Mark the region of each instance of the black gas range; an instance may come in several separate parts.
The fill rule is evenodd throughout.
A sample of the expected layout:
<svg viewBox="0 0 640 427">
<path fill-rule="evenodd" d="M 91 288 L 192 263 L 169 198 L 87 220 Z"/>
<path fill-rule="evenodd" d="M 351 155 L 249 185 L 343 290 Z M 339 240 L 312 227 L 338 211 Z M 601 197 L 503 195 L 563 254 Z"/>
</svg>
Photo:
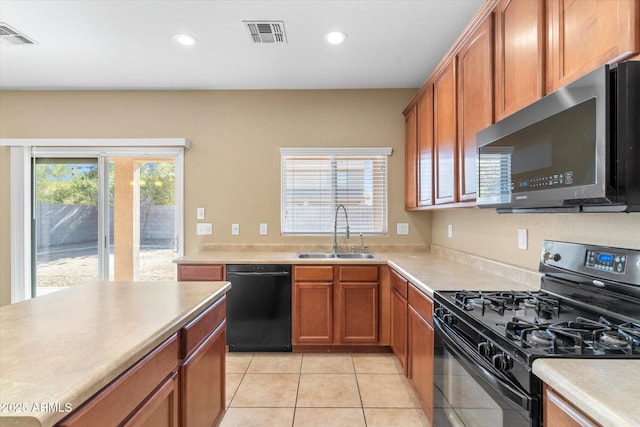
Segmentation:
<svg viewBox="0 0 640 427">
<path fill-rule="evenodd" d="M 434 362 L 435 377 L 434 406 L 436 426 L 460 425 L 465 426 L 485 425 L 488 418 L 493 426 L 541 426 L 541 382 L 532 372 L 533 360 L 543 357 L 568 358 L 640 358 L 640 251 L 545 240 L 538 270 L 544 274 L 539 291 L 437 291 L 434 296 L 435 357 Z"/>
</svg>

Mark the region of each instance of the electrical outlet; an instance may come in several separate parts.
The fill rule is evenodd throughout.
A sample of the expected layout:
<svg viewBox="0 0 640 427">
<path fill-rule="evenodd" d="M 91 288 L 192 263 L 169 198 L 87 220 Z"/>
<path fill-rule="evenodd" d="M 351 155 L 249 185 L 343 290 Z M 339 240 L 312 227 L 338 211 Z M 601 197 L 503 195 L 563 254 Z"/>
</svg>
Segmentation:
<svg viewBox="0 0 640 427">
<path fill-rule="evenodd" d="M 453 238 L 453 226 L 452 224 L 448 224 L 447 230 L 447 234 L 448 238 Z"/>
<path fill-rule="evenodd" d="M 527 229 L 518 229 L 518 248 L 523 250 L 527 250 L 528 246 L 528 233 Z"/>
<path fill-rule="evenodd" d="M 199 207 L 201 208 L 197 208 L 197 219 L 200 220 L 205 219 L 205 208 Z"/>
<path fill-rule="evenodd" d="M 212 224 L 210 223 L 198 223 L 197 226 L 197 230 L 196 234 L 199 235 L 211 235 L 212 233 Z"/>
<path fill-rule="evenodd" d="M 397 235 L 408 235 L 409 233 L 409 224 L 407 223 L 397 223 Z"/>
<path fill-rule="evenodd" d="M 240 233 L 240 229 L 239 224 L 232 224 L 232 228 L 231 229 L 232 235 L 239 235 Z"/>
<path fill-rule="evenodd" d="M 261 223 L 259 227 L 260 236 L 261 235 L 267 235 L 268 233 L 268 225 L 265 223 Z"/>
</svg>

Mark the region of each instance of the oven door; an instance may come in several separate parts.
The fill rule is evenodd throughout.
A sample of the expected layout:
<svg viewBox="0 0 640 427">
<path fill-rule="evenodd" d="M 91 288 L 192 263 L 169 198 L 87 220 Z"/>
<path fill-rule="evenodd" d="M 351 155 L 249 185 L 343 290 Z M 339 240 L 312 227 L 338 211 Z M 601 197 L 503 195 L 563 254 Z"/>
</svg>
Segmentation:
<svg viewBox="0 0 640 427">
<path fill-rule="evenodd" d="M 477 350 L 467 343 L 450 327 L 434 316 L 435 337 L 434 372 L 434 427 L 454 426 L 477 427 L 530 427 L 539 425 L 539 404 L 538 399 L 528 394 L 509 381 L 507 377 L 492 366 L 490 362 L 478 354 Z"/>
</svg>

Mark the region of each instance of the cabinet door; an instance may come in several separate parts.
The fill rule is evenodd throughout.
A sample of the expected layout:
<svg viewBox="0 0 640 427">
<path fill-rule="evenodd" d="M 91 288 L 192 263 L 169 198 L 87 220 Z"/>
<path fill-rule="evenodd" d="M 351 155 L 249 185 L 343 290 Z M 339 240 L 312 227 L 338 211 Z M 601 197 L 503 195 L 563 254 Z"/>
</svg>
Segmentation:
<svg viewBox="0 0 640 427">
<path fill-rule="evenodd" d="M 417 205 L 417 119 L 417 105 L 413 104 L 406 114 L 405 119 L 405 209 L 414 209 Z"/>
<path fill-rule="evenodd" d="M 433 329 L 426 320 L 421 317 L 419 313 L 410 306 L 408 307 L 409 347 L 409 376 L 414 387 L 421 400 L 423 409 L 428 418 L 431 423 L 433 422 L 433 389 L 434 373 L 433 369 L 434 353 Z"/>
<path fill-rule="evenodd" d="M 493 67 L 494 58 L 493 53 L 493 17 L 491 13 L 470 36 L 468 40 L 463 44 L 458 55 L 458 169 L 458 201 L 475 201 L 477 184 L 476 149 L 476 133 L 493 123 L 493 80 L 494 76 Z"/>
<path fill-rule="evenodd" d="M 543 406 L 544 416 L 544 426 L 549 427 L 595 427 L 599 425 L 584 414 L 559 395 L 545 384 L 544 387 Z"/>
<path fill-rule="evenodd" d="M 457 124 L 456 113 L 456 58 L 454 57 L 448 63 L 435 77 L 433 87 L 434 109 L 434 181 L 435 203 L 438 204 L 454 202 L 458 199 L 456 194 L 457 184 L 456 179 L 457 175 L 456 162 L 456 128 Z"/>
<path fill-rule="evenodd" d="M 639 9 L 637 0 L 548 0 L 547 18 L 548 22 L 547 75 L 547 91 L 552 92 L 603 64 L 620 61 L 640 51 Z"/>
<path fill-rule="evenodd" d="M 200 264 L 196 265 L 184 264 L 178 264 L 178 281 L 220 281 L 224 279 L 224 265 L 216 265 Z"/>
<path fill-rule="evenodd" d="M 402 365 L 405 375 L 408 373 L 407 358 L 407 301 L 396 289 L 392 289 L 391 298 L 391 346 L 392 350 Z"/>
<path fill-rule="evenodd" d="M 418 178 L 418 207 L 429 206 L 433 204 L 433 90 L 431 84 L 417 102 L 418 120 L 418 146 L 417 150 Z"/>
<path fill-rule="evenodd" d="M 338 320 L 340 323 L 340 342 L 346 344 L 359 344 L 363 343 L 374 344 L 378 342 L 378 282 L 340 282 L 340 307 Z"/>
<path fill-rule="evenodd" d="M 181 367 L 181 409 L 182 427 L 210 426 L 217 425 L 224 413 L 226 401 L 225 394 L 225 360 L 226 348 L 225 323 L 223 322 L 194 352 L 184 361 Z"/>
<path fill-rule="evenodd" d="M 147 400 L 124 425 L 124 427 L 178 427 L 178 374 L 176 372 L 163 383 Z"/>
<path fill-rule="evenodd" d="M 501 0 L 495 11 L 496 28 L 495 95 L 495 119 L 499 120 L 519 110 L 544 96 L 544 39 L 545 23 L 544 0 L 521 1 L 515 0 Z"/>
<path fill-rule="evenodd" d="M 333 344 L 333 282 L 295 282 L 294 285 L 292 315 L 293 344 Z"/>
<path fill-rule="evenodd" d="M 165 384 L 167 378 L 175 372 L 178 364 L 178 343 L 177 336 L 173 335 L 143 358 L 95 395 L 89 399 L 56 425 L 60 427 L 95 427 L 120 425 L 136 413 L 138 407 L 149 399 L 161 384 Z"/>
</svg>

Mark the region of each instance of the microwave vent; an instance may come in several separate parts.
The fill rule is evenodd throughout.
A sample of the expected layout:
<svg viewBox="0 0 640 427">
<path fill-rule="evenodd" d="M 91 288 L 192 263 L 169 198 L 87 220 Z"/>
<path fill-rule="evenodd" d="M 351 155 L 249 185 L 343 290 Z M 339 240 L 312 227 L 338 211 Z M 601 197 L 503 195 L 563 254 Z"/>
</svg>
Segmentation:
<svg viewBox="0 0 640 427">
<path fill-rule="evenodd" d="M 287 43 L 286 35 L 283 21 L 242 21 L 249 34 L 251 41 L 256 44 L 282 44 Z"/>
<path fill-rule="evenodd" d="M 7 24 L 3 22 L 0 22 L 0 39 L 2 42 L 2 44 L 13 45 L 32 45 L 36 43 L 24 34 L 18 31 Z"/>
</svg>

